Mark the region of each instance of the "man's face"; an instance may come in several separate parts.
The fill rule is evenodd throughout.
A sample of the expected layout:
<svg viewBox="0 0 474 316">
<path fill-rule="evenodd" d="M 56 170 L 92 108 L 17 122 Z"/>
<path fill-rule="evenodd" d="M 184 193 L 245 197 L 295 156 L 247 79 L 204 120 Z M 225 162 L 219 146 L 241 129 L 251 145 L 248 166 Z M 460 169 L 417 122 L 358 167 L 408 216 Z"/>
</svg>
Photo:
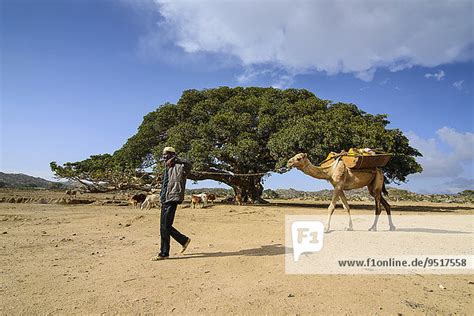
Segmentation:
<svg viewBox="0 0 474 316">
<path fill-rule="evenodd" d="M 170 159 L 176 155 L 174 153 L 166 152 L 167 153 L 163 154 L 162 158 L 165 162 L 166 161 Z"/>
</svg>

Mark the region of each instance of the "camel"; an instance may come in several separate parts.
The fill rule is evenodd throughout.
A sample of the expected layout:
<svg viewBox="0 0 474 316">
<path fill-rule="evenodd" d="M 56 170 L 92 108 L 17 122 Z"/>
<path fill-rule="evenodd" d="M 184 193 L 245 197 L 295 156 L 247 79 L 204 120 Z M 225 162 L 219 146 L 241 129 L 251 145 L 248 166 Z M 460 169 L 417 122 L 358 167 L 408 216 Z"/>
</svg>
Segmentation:
<svg viewBox="0 0 474 316">
<path fill-rule="evenodd" d="M 348 190 L 360 188 L 367 186 L 370 194 L 375 198 L 375 219 L 373 224 L 368 231 L 376 231 L 378 219 L 381 212 L 381 203 L 387 212 L 389 223 L 389 227 L 391 231 L 395 230 L 391 216 L 390 206 L 381 193 L 387 194 L 384 183 L 384 176 L 382 171 L 378 168 L 366 169 L 348 169 L 340 157 L 336 157 L 333 162 L 328 165 L 324 164 L 319 167 L 314 165 L 310 162 L 306 153 L 300 153 L 288 160 L 287 165 L 288 169 L 294 167 L 306 174 L 314 178 L 327 180 L 333 185 L 334 189 L 332 199 L 328 209 L 328 217 L 326 227 L 326 232 L 330 232 L 330 225 L 331 217 L 335 209 L 336 203 L 339 197 L 341 199 L 343 206 L 349 217 L 349 223 L 345 230 L 353 230 L 352 220 L 350 210 L 344 190 Z"/>
</svg>

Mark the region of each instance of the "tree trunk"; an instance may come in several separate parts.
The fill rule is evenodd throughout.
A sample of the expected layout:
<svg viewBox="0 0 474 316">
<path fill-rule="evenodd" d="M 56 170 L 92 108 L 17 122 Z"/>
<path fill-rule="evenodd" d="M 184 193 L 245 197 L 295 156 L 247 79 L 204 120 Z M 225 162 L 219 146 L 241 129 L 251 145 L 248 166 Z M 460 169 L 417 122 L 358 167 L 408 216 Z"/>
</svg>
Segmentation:
<svg viewBox="0 0 474 316">
<path fill-rule="evenodd" d="M 233 188 L 235 195 L 239 195 L 242 197 L 242 201 L 252 203 L 265 204 L 269 202 L 263 199 L 262 200 L 263 186 L 261 182 L 262 178 L 261 176 L 242 177 L 240 176 L 231 176 L 225 173 L 219 174 L 207 174 L 191 173 L 188 178 L 196 181 L 209 179 L 224 183 L 228 185 Z"/>
<path fill-rule="evenodd" d="M 243 202 L 246 202 L 260 204 L 264 204 L 269 203 L 261 197 L 263 192 L 263 187 L 261 183 L 262 177 L 254 176 L 256 177 L 233 177 L 230 185 L 234 190 L 235 194 L 241 196 Z"/>
</svg>

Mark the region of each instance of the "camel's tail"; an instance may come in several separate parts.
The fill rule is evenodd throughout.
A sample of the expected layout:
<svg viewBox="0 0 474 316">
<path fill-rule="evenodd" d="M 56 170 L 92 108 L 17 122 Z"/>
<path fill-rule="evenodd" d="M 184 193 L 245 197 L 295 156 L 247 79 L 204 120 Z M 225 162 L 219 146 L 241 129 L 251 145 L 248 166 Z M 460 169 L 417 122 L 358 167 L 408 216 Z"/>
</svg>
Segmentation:
<svg viewBox="0 0 474 316">
<path fill-rule="evenodd" d="M 386 189 L 385 184 L 385 182 L 382 187 L 382 191 L 384 195 L 389 195 L 389 193 Z"/>
</svg>

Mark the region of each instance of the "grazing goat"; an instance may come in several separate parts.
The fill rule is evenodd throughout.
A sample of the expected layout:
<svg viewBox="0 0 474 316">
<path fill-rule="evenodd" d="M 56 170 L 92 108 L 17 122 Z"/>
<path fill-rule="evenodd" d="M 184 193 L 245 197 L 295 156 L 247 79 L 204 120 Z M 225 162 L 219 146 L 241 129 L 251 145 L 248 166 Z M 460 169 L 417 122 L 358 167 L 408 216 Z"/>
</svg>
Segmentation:
<svg viewBox="0 0 474 316">
<path fill-rule="evenodd" d="M 192 195 L 191 200 L 192 209 L 193 208 L 197 207 L 196 206 L 196 204 L 201 204 L 201 209 L 203 206 L 203 201 L 201 197 L 202 196 L 196 195 Z"/>
<path fill-rule="evenodd" d="M 160 195 L 158 194 L 151 194 L 147 196 L 146 197 L 146 198 L 142 204 L 141 205 L 141 209 L 151 209 L 153 206 L 161 204 L 160 203 Z"/>
<path fill-rule="evenodd" d="M 242 196 L 239 194 L 238 193 L 235 197 L 236 203 L 239 205 L 243 205 L 243 203 Z"/>
<path fill-rule="evenodd" d="M 216 199 L 216 195 L 211 193 L 208 193 L 207 196 L 207 200 L 213 204 L 214 204 L 214 202 Z"/>
<path fill-rule="evenodd" d="M 206 193 L 201 193 L 196 195 L 194 195 L 200 197 L 202 202 L 202 206 L 205 207 L 207 206 L 208 198 L 208 197 Z"/>
<path fill-rule="evenodd" d="M 147 196 L 145 195 L 147 194 L 139 193 L 134 195 L 129 198 L 129 203 L 131 203 L 133 207 L 134 208 L 138 206 L 140 204 L 144 202 Z"/>
</svg>

